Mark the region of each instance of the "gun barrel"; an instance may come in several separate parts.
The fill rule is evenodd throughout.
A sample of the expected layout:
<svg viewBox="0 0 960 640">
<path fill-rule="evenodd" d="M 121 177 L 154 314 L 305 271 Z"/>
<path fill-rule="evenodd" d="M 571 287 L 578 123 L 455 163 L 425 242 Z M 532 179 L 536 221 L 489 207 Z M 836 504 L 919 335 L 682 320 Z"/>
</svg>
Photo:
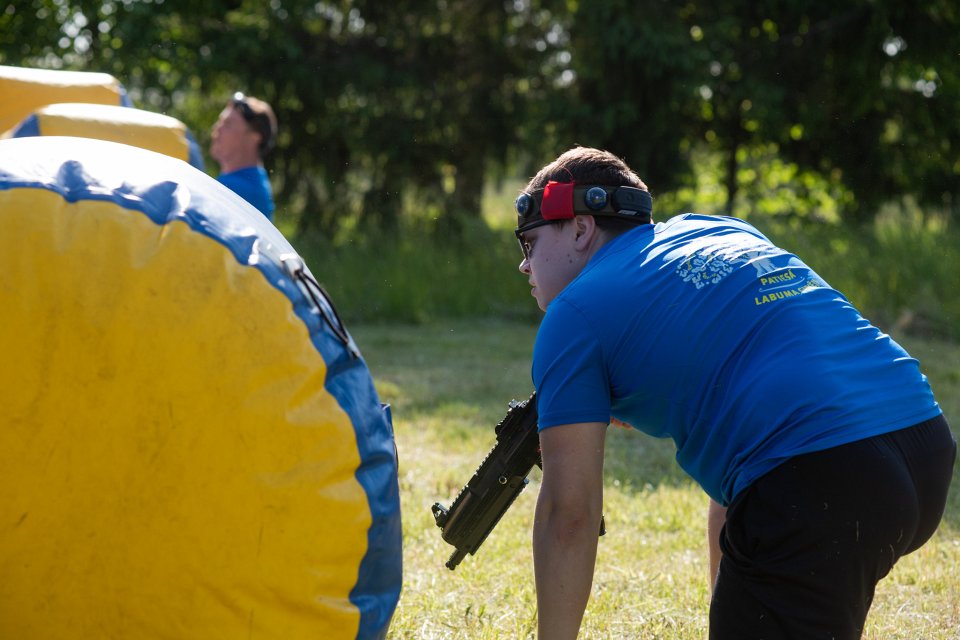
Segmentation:
<svg viewBox="0 0 960 640">
<path fill-rule="evenodd" d="M 456 549 L 445 564 L 446 567 L 451 570 L 455 570 L 455 569 L 466 555 L 466 550 L 462 549 Z"/>
</svg>

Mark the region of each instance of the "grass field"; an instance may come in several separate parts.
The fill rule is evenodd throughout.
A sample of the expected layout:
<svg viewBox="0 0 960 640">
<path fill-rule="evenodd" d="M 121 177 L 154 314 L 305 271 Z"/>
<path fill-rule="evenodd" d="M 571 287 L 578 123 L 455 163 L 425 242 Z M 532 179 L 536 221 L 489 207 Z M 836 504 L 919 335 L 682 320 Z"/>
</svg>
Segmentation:
<svg viewBox="0 0 960 640">
<path fill-rule="evenodd" d="M 535 637 L 536 617 L 530 538 L 539 477 L 535 468 L 529 485 L 478 552 L 451 572 L 443 566 L 453 548 L 443 542 L 429 510 L 436 500 L 448 505 L 493 444 L 493 429 L 512 398 L 523 399 L 531 392 L 529 363 L 536 326 L 527 322 L 464 320 L 418 325 L 362 325 L 350 327 L 371 369 L 382 399 L 392 404 L 399 453 L 404 542 L 404 588 L 388 637 L 392 639 L 507 639 Z M 581 632 L 581 638 L 698 639 L 706 638 L 708 602 L 705 527 L 706 498 L 674 464 L 672 443 L 614 428 L 608 438 L 605 473 L 605 512 L 608 534 L 601 539 L 593 591 Z M 875 640 L 957 640 L 960 632 L 960 489 L 956 475 L 944 523 L 930 544 L 900 562 L 879 587 L 863 638 Z M 897 337 L 921 361 L 955 430 L 960 423 L 960 346 L 947 342 Z"/>
</svg>

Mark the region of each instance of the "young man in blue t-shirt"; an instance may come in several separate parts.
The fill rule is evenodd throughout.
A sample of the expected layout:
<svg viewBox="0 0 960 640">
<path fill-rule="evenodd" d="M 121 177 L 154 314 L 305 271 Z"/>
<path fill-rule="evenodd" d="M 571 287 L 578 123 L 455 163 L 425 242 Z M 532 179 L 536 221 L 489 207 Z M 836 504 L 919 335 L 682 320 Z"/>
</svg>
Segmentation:
<svg viewBox="0 0 960 640">
<path fill-rule="evenodd" d="M 602 471 L 606 428 L 611 419 L 676 443 L 678 462 L 710 497 L 708 524 L 713 592 L 710 617 L 711 639 L 778 638 L 859 638 L 876 584 L 900 558 L 930 538 L 942 518 L 957 445 L 917 361 L 860 315 L 844 297 L 794 255 L 778 248 L 752 226 L 734 218 L 688 214 L 653 225 L 651 199 L 645 185 L 619 158 L 597 149 L 575 148 L 540 170 L 517 200 L 518 236 L 524 256 L 520 266 L 544 315 L 535 344 L 532 371 L 537 397 L 543 472 L 534 528 L 534 556 L 541 638 L 575 637 L 590 593 L 602 504 Z"/>
<path fill-rule="evenodd" d="M 230 102 L 222 111 L 212 130 L 210 152 L 212 157 L 219 163 L 221 172 L 217 179 L 262 212 L 269 220 L 273 220 L 274 204 L 269 177 L 262 163 L 263 157 L 274 147 L 277 131 L 277 122 L 272 108 L 265 101 L 236 92 Z"/>
</svg>

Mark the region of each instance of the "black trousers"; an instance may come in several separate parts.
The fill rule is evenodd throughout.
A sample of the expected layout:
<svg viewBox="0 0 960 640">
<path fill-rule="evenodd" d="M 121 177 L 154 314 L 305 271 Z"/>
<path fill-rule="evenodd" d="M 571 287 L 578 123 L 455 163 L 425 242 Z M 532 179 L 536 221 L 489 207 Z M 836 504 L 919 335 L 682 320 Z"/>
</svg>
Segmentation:
<svg viewBox="0 0 960 640">
<path fill-rule="evenodd" d="M 917 549 L 930 538 L 941 521 L 958 446 L 943 415 L 906 429 L 790 459 L 744 490 L 729 506 L 720 541 L 722 558 L 710 610 L 710 640 L 755 640 L 802 639 L 847 640 L 860 638 L 876 585 L 901 557 Z"/>
</svg>

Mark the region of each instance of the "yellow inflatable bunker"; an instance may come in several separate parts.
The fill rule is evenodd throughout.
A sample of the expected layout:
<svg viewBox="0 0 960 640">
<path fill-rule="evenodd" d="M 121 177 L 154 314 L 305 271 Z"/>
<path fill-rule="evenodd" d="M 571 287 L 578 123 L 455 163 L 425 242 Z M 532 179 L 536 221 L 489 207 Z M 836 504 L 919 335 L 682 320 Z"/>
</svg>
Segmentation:
<svg viewBox="0 0 960 640">
<path fill-rule="evenodd" d="M 82 103 L 57 103 L 40 108 L 7 133 L 7 137 L 54 136 L 72 136 L 92 138 L 128 144 L 168 155 L 188 162 L 199 169 L 203 169 L 202 154 L 197 143 L 184 123 L 172 117 L 130 107 Z"/>
<path fill-rule="evenodd" d="M 6 132 L 31 114 L 38 108 L 55 103 L 77 102 L 129 107 L 133 106 L 124 88 L 117 79 L 107 73 L 38 69 L 0 65 L 0 134 Z"/>
<path fill-rule="evenodd" d="M 213 179 L 184 163 L 151 151 L 93 139 L 38 137 L 0 140 L 0 408 L 0 638 L 255 638 L 383 638 L 396 606 L 401 588 L 401 535 L 395 443 L 388 409 L 380 404 L 364 359 L 321 288 L 283 236 L 256 210 Z"/>
</svg>

